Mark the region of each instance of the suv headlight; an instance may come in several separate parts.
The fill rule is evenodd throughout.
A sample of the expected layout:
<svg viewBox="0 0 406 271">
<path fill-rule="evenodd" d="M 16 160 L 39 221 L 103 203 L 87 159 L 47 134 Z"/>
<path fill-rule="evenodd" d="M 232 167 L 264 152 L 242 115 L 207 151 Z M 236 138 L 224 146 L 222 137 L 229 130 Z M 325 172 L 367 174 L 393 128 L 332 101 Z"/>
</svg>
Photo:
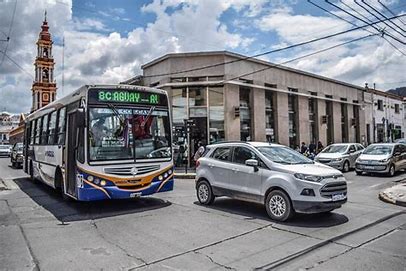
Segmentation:
<svg viewBox="0 0 406 271">
<path fill-rule="evenodd" d="M 315 182 L 319 182 L 323 180 L 323 177 L 322 176 L 310 175 L 299 173 L 295 173 L 294 176 L 295 178 L 308 181 Z"/>
<path fill-rule="evenodd" d="M 332 161 L 337 162 L 344 160 L 341 158 L 335 158 L 333 159 L 332 160 Z"/>
<path fill-rule="evenodd" d="M 388 162 L 390 159 L 391 158 L 387 158 L 385 159 L 379 160 L 379 162 L 384 163 Z"/>
</svg>

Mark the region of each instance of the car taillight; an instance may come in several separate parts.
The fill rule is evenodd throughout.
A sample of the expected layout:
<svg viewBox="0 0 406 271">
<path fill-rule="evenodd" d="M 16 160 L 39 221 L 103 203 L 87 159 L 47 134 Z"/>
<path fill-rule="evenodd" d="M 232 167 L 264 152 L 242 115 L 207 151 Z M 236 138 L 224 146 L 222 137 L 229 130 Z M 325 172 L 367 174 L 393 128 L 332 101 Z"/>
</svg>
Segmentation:
<svg viewBox="0 0 406 271">
<path fill-rule="evenodd" d="M 196 167 L 197 169 L 200 165 L 200 163 L 199 158 L 196 162 Z"/>
</svg>

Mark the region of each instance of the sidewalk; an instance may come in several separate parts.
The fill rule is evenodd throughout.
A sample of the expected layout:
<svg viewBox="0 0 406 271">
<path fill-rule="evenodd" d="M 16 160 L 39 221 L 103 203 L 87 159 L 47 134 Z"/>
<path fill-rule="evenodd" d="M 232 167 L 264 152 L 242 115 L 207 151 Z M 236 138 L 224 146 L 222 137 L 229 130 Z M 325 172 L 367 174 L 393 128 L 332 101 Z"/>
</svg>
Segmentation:
<svg viewBox="0 0 406 271">
<path fill-rule="evenodd" d="M 391 203 L 396 205 L 405 206 L 406 208 L 406 183 L 402 183 L 389 188 L 388 188 L 384 190 L 379 193 L 379 198 L 383 201 Z"/>
</svg>

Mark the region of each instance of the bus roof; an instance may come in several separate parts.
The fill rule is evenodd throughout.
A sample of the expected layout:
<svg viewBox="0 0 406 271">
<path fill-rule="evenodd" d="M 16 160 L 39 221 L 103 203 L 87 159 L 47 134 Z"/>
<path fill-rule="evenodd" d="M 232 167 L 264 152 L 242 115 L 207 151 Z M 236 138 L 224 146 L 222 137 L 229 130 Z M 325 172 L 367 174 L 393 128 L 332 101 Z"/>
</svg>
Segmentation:
<svg viewBox="0 0 406 271">
<path fill-rule="evenodd" d="M 114 85 L 85 85 L 76 90 L 61 98 L 56 100 L 42 108 L 32 113 L 26 118 L 26 122 L 30 121 L 38 117 L 40 117 L 60 108 L 79 100 L 83 97 L 86 97 L 87 92 L 90 88 L 105 89 L 112 89 L 112 88 L 116 89 L 137 90 L 142 90 L 155 93 L 162 94 L 167 94 L 165 90 L 153 88 L 141 86 L 120 84 Z"/>
</svg>

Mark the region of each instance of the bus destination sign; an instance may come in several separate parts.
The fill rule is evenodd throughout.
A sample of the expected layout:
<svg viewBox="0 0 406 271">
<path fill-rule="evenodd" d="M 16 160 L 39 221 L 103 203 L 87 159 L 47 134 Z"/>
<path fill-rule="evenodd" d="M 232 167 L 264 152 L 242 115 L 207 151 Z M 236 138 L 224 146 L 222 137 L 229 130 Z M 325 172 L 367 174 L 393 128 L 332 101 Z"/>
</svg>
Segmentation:
<svg viewBox="0 0 406 271">
<path fill-rule="evenodd" d="M 108 103 L 114 103 L 137 104 L 160 105 L 167 105 L 166 100 L 166 96 L 161 94 L 155 93 L 137 91 L 125 90 L 121 89 L 113 90 L 104 90 L 106 89 L 100 90 L 93 90 L 89 91 L 89 102 Z"/>
</svg>

